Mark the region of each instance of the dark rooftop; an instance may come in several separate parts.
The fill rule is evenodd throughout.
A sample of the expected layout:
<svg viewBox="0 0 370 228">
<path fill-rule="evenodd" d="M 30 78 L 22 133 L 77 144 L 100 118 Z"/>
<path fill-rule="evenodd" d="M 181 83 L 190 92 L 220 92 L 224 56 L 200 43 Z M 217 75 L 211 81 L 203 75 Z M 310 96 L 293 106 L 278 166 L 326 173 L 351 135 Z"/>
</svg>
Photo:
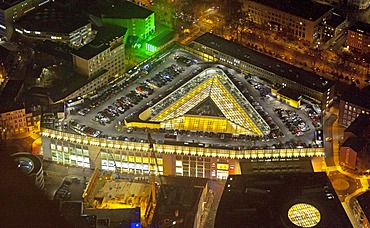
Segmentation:
<svg viewBox="0 0 370 228">
<path fill-rule="evenodd" d="M 345 130 L 345 132 L 351 132 L 358 137 L 365 136 L 367 131 L 369 131 L 370 127 L 370 115 L 366 114 L 360 114 Z"/>
<path fill-rule="evenodd" d="M 25 108 L 25 105 L 17 100 L 18 97 L 23 87 L 23 81 L 21 80 L 17 80 L 13 79 L 8 81 L 4 88 L 1 92 L 0 97 L 0 113 L 8 112 L 20 109 Z"/>
<path fill-rule="evenodd" d="M 105 0 L 100 0 L 90 7 L 88 11 L 93 14 L 98 15 L 102 15 L 103 17 L 124 18 L 122 19 L 139 18 L 144 19 L 148 17 L 155 12 L 153 12 L 153 11 L 143 7 L 137 5 L 128 1 L 110 0 L 111 1 Z"/>
<path fill-rule="evenodd" d="M 288 97 L 295 100 L 299 100 L 302 96 L 301 94 L 297 93 L 291 89 L 284 87 L 286 88 L 281 88 L 279 91 L 280 94 L 284 96 Z"/>
<path fill-rule="evenodd" d="M 171 227 L 186 228 L 195 226 L 194 225 L 195 214 L 196 215 L 201 194 L 203 190 L 206 185 L 208 180 L 206 179 L 191 177 L 178 177 L 162 176 L 163 184 L 160 189 L 157 199 L 158 203 L 153 217 L 152 223 L 153 227 L 168 227 L 170 226 L 165 226 L 164 221 L 172 221 L 176 220 L 178 221 L 182 219 L 182 222 L 175 225 L 171 223 Z M 176 210 L 178 215 L 176 218 Z"/>
<path fill-rule="evenodd" d="M 346 18 L 341 16 L 337 14 L 333 14 L 331 18 L 327 21 L 327 24 L 335 28 L 337 27 L 341 24 L 346 20 Z"/>
<path fill-rule="evenodd" d="M 172 30 L 164 30 L 164 31 L 160 33 L 155 37 L 149 41 L 147 43 L 157 47 L 161 46 L 165 44 L 174 38 L 175 32 Z"/>
<path fill-rule="evenodd" d="M 10 55 L 10 51 L 6 48 L 0 45 L 0 62 L 5 61 L 8 56 Z"/>
<path fill-rule="evenodd" d="M 352 149 L 356 152 L 360 152 L 367 144 L 367 140 L 361 137 L 362 138 L 354 137 L 350 137 L 340 146 L 343 147 L 348 147 Z"/>
<path fill-rule="evenodd" d="M 339 227 L 343 228 L 352 226 L 332 186 L 330 181 L 325 173 L 288 173 L 286 174 L 265 174 L 233 175 L 229 176 L 222 196 L 218 208 L 215 223 L 215 227 L 291 227 L 297 227 L 291 221 L 288 216 L 288 212 L 295 204 L 307 204 L 316 208 L 320 214 L 320 218 L 316 227 Z M 297 208 L 291 215 L 305 213 Z"/>
<path fill-rule="evenodd" d="M 63 5 L 53 1 L 43 5 L 39 8 L 37 8 L 28 13 L 16 22 L 15 25 L 27 30 L 34 31 L 44 32 L 63 33 L 69 33 L 90 23 L 87 15 L 80 12 L 73 11 L 70 7 L 63 7 Z"/>
<path fill-rule="evenodd" d="M 315 21 L 318 19 L 327 12 L 333 9 L 332 8 L 331 6 L 325 5 L 315 2 L 307 0 L 294 1 L 290 0 L 249 0 L 281 11 L 282 11 L 296 16 L 304 18 L 311 21 Z"/>
<path fill-rule="evenodd" d="M 22 1 L 16 0 L 1 0 L 0 3 L 0 9 L 5 10 L 21 2 Z"/>
<path fill-rule="evenodd" d="M 363 211 L 367 219 L 370 220 L 370 192 L 369 190 L 357 197 L 357 200 Z"/>
<path fill-rule="evenodd" d="M 348 90 L 344 91 L 341 97 L 341 100 L 357 105 L 367 109 L 370 109 L 370 103 L 368 99 L 370 96 L 370 92 L 368 91 L 355 91 L 352 89 L 346 89 Z"/>
<path fill-rule="evenodd" d="M 238 44 L 215 35 L 211 33 L 206 33 L 194 40 L 196 42 L 217 50 L 231 56 L 276 74 L 277 75 L 298 83 L 302 85 L 320 92 L 324 92 L 328 89 L 336 84 L 332 81 L 319 76 L 314 73 L 306 71 L 302 69 L 286 63 L 264 54 L 258 52 L 251 49 Z"/>
<path fill-rule="evenodd" d="M 363 34 L 370 34 L 370 25 L 369 23 L 365 23 L 360 21 L 356 21 L 352 26 L 350 26 L 349 30 L 352 31 Z"/>
<path fill-rule="evenodd" d="M 94 57 L 98 54 L 110 47 L 110 42 L 120 37 L 122 37 L 126 34 L 127 28 L 116 26 L 106 26 L 104 27 L 98 27 L 97 29 L 97 33 L 93 41 L 77 50 L 72 50 L 72 54 L 76 55 L 88 60 Z"/>
</svg>

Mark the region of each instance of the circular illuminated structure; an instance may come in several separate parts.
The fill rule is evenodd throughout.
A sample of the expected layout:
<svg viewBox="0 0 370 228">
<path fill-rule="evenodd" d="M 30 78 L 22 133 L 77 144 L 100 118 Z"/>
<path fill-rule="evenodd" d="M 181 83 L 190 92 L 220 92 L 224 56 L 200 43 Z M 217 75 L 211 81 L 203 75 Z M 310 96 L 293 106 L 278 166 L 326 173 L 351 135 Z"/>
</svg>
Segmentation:
<svg viewBox="0 0 370 228">
<path fill-rule="evenodd" d="M 300 203 L 292 206 L 288 211 L 288 217 L 291 222 L 295 225 L 299 227 L 313 227 L 317 225 L 320 221 L 321 220 L 321 216 L 319 210 L 310 204 Z"/>
<path fill-rule="evenodd" d="M 24 173 L 35 181 L 35 186 L 40 190 L 44 188 L 44 178 L 43 173 L 42 162 L 40 158 L 30 153 L 26 152 L 21 152 L 13 154 L 11 156 L 19 170 Z"/>
</svg>

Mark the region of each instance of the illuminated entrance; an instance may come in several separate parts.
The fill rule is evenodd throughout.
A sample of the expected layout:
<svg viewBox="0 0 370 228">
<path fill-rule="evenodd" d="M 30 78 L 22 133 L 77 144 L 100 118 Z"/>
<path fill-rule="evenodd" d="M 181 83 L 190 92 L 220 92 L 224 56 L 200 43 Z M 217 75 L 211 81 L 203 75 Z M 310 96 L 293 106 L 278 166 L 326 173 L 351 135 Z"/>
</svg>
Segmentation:
<svg viewBox="0 0 370 228">
<path fill-rule="evenodd" d="M 269 133 L 270 129 L 268 125 L 239 90 L 231 81 L 221 69 L 215 68 L 208 68 L 193 78 L 164 98 L 140 114 L 139 117 L 142 121 L 155 123 L 159 124 L 161 128 L 172 129 L 218 132 L 237 134 L 260 135 L 265 135 Z M 143 126 L 143 124 L 136 124 L 131 122 L 129 126 Z"/>
</svg>

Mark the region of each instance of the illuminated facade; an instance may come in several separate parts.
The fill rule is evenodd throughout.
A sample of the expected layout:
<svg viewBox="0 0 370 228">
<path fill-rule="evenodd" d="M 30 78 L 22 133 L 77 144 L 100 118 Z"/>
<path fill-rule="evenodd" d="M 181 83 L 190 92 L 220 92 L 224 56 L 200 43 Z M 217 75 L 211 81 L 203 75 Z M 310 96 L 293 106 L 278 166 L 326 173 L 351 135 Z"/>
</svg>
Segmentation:
<svg viewBox="0 0 370 228">
<path fill-rule="evenodd" d="M 149 174 L 149 169 L 157 173 L 154 159 L 150 157 L 149 148 L 149 143 L 141 142 L 131 142 L 82 136 L 50 129 L 42 128 L 41 135 L 42 137 L 43 155 L 45 159 L 54 161 L 61 164 L 92 168 L 96 167 L 107 170 L 118 170 L 123 173 L 144 174 Z M 256 150 L 215 148 L 202 145 L 168 144 L 154 144 L 154 148 L 157 154 L 159 168 L 159 172 L 163 172 L 163 175 L 186 176 L 208 178 L 217 178 L 221 179 L 225 178 L 230 174 L 237 173 L 238 159 L 276 158 L 324 156 L 324 148 L 280 149 L 260 149 Z"/>
<path fill-rule="evenodd" d="M 151 107 L 140 116 L 143 118 L 147 117 L 150 122 L 159 122 L 161 128 L 170 129 L 192 130 L 238 134 L 260 135 L 265 135 L 269 133 L 270 129 L 268 125 L 237 88 L 230 80 L 223 71 L 217 68 L 208 68 L 189 81 L 160 101 Z M 188 112 L 208 98 L 212 100 L 222 113 L 222 116 L 193 115 L 189 115 Z M 130 126 L 140 126 L 130 122 Z M 144 115 L 150 112 L 150 116 Z"/>
<path fill-rule="evenodd" d="M 128 36 L 138 37 L 141 39 L 146 39 L 153 35 L 155 31 L 155 23 L 154 12 L 149 9 L 140 6 L 134 3 L 127 1 L 119 1 L 115 0 L 111 1 L 103 0 L 104 1 L 99 1 L 91 8 L 90 13 L 93 15 L 95 15 L 97 20 L 101 20 L 105 25 L 113 25 L 122 27 L 127 28 Z"/>
<path fill-rule="evenodd" d="M 22 172 L 34 181 L 35 185 L 38 190 L 43 190 L 44 188 L 44 176 L 42 162 L 40 158 L 32 154 L 25 152 L 21 152 L 10 155 L 12 156 L 10 157 L 14 160 L 15 164 L 20 170 Z"/>
<path fill-rule="evenodd" d="M 124 42 L 127 37 L 126 29 L 119 27 L 112 26 L 108 27 L 102 27 L 98 29 L 93 41 L 86 45 L 72 52 L 74 68 L 76 72 L 86 76 L 91 80 L 91 79 L 99 77 L 101 79 L 95 82 L 98 86 L 102 86 L 108 79 L 120 76 L 124 74 L 125 66 L 124 62 L 125 54 Z"/>
</svg>

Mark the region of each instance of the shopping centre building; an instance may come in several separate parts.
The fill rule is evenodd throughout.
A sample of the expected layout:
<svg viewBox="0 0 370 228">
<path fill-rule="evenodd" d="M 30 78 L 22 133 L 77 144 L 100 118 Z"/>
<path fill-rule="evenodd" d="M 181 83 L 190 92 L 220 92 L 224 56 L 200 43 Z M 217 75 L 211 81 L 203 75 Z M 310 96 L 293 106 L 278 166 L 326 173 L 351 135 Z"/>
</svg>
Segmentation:
<svg viewBox="0 0 370 228">
<path fill-rule="evenodd" d="M 271 149 L 235 147 L 215 145 L 200 143 L 187 143 L 174 141 L 154 142 L 153 148 L 156 153 L 157 159 L 152 157 L 150 151 L 150 145 L 148 141 L 129 141 L 112 138 L 99 138 L 79 135 L 75 133 L 43 126 L 41 132 L 42 137 L 44 158 L 61 164 L 91 168 L 98 167 L 105 170 L 109 170 L 140 175 L 148 175 L 150 171 L 159 172 L 165 175 L 226 179 L 229 174 L 240 174 L 239 159 L 266 159 L 287 161 L 305 157 L 324 156 L 324 148 L 297 148 Z M 269 133 L 269 127 L 224 73 L 222 69 L 210 67 L 194 76 L 192 80 L 188 81 L 149 108 L 138 114 L 138 121 L 131 121 L 126 124 L 147 124 L 151 129 L 160 128 L 209 131 L 217 133 L 222 132 L 233 134 L 245 134 L 253 136 L 262 136 Z M 191 113 L 204 102 L 212 103 L 224 116 L 210 115 L 199 116 Z M 192 47 L 184 47 L 180 50 L 189 49 Z M 199 51 L 192 49 L 193 53 Z M 202 57 L 206 54 L 202 53 Z M 281 78 L 277 80 L 285 80 Z"/>
</svg>

